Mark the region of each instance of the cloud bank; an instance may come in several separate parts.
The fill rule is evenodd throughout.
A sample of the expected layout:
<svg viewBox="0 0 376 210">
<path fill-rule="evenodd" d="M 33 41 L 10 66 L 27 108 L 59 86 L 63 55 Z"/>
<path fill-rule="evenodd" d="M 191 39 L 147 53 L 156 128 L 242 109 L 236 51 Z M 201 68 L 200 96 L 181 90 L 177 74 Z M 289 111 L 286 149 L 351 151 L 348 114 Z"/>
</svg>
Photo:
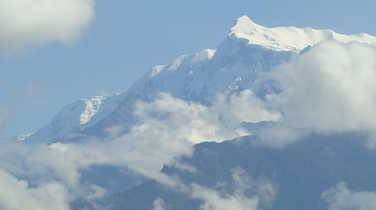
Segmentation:
<svg viewBox="0 0 376 210">
<path fill-rule="evenodd" d="M 142 175 L 167 185 L 179 185 L 178 181 L 160 171 L 165 164 L 173 164 L 177 167 L 194 173 L 195 169 L 179 163 L 177 157 L 191 154 L 195 144 L 207 141 L 214 141 L 218 142 L 248 134 L 245 130 L 240 127 L 241 122 L 245 121 L 256 122 L 270 119 L 274 120 L 278 118 L 280 114 L 270 113 L 261 106 L 261 102 L 250 90 L 234 95 L 220 95 L 213 106 L 208 107 L 197 103 L 184 101 L 163 93 L 153 101 L 149 102 L 138 101 L 135 105 L 135 115 L 141 121 L 133 127 L 129 133 L 119 136 L 116 132 L 116 128 L 110 129 L 112 133 L 111 137 L 105 141 L 98 141 L 94 139 L 88 139 L 87 143 L 73 144 L 56 143 L 49 145 L 29 145 L 21 143 L 3 145 L 0 149 L 0 168 L 16 177 L 27 177 L 39 188 L 52 181 L 58 182 L 67 191 L 73 196 L 79 196 L 88 192 L 93 186 L 83 186 L 80 182 L 81 171 L 86 169 L 93 165 L 110 165 L 128 168 Z M 155 204 L 157 208 L 162 208 L 162 202 Z M 248 109 L 254 107 L 253 112 L 249 113 Z M 238 102 L 244 104 L 238 107 Z M 29 192 L 25 186 L 26 193 Z M 208 191 L 209 195 L 213 191 Z"/>
<path fill-rule="evenodd" d="M 317 46 L 299 57 L 288 65 L 282 67 L 276 72 L 275 77 L 282 85 L 283 91 L 280 97 L 283 100 L 280 108 L 284 115 L 284 121 L 293 127 L 300 128 L 310 127 L 319 131 L 335 131 L 354 130 L 368 128 L 376 128 L 376 112 L 374 108 L 376 104 L 376 84 L 373 79 L 376 78 L 376 48 L 358 44 L 342 44 L 335 42 L 329 42 Z"/>
<path fill-rule="evenodd" d="M 275 132 L 284 131 L 289 140 L 281 138 L 279 143 L 284 144 L 282 143 L 291 142 L 293 138 L 300 137 L 299 132 L 308 133 L 306 131 L 324 134 L 359 131 L 376 134 L 376 112 L 374 108 L 376 104 L 376 84 L 373 79 L 376 78 L 376 48 L 372 46 L 356 43 L 345 44 L 333 41 L 319 44 L 293 59 L 288 63 L 280 66 L 265 78 L 273 80 L 279 84 L 282 90 L 281 94 L 270 94 L 268 103 L 282 114 L 281 127 Z M 270 134 L 274 129 L 265 131 L 265 134 Z M 272 136 L 276 139 L 278 136 Z"/>
<path fill-rule="evenodd" d="M 95 0 L 2 0 L 0 3 L 0 52 L 6 53 L 10 53 L 22 48 L 35 46 L 51 42 L 57 42 L 68 43 L 78 38 L 82 32 L 86 29 L 95 16 Z"/>
</svg>

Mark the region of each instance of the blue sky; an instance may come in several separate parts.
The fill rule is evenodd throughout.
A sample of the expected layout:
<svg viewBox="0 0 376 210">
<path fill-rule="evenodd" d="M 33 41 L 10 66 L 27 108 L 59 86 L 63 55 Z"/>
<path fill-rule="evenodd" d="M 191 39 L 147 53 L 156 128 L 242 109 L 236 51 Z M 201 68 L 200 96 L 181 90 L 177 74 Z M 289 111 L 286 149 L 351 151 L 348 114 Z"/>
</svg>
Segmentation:
<svg viewBox="0 0 376 210">
<path fill-rule="evenodd" d="M 207 1 L 203 0 L 179 1 L 133 1 L 121 0 L 105 1 L 97 0 L 96 5 L 96 12 L 95 19 L 79 39 L 69 44 L 51 43 L 7 55 L 0 55 L 0 66 L 1 70 L 0 83 L 0 112 L 6 116 L 5 126 L 0 129 L 0 137 L 7 137 L 35 130 L 45 124 L 59 111 L 61 107 L 83 97 L 116 92 L 125 90 L 138 78 L 154 65 L 168 63 L 174 58 L 181 54 L 194 52 L 205 48 L 214 48 L 224 39 L 237 17 L 245 14 L 252 18 L 257 23 L 268 26 L 286 25 L 307 26 L 318 28 L 330 28 L 343 33 L 357 33 L 364 32 L 376 35 L 376 30 L 374 26 L 376 2 L 371 0 L 355 1 L 343 1 L 338 0 L 326 1 L 321 0 L 313 1 L 290 0 L 280 1 L 271 0 L 257 1 L 243 1 L 239 0 L 225 1 Z"/>
</svg>

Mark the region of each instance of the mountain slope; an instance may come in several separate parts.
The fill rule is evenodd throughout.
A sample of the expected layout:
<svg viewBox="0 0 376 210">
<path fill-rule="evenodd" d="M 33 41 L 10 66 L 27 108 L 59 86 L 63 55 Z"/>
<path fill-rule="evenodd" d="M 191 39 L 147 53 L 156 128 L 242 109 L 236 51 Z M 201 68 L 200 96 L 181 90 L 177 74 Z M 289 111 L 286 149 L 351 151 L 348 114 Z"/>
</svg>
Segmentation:
<svg viewBox="0 0 376 210">
<path fill-rule="evenodd" d="M 375 167 L 370 167 L 376 159 L 376 153 L 368 151 L 361 142 L 363 138 L 360 134 L 348 133 L 346 134 L 325 136 L 315 135 L 308 137 L 301 141 L 282 150 L 258 146 L 252 143 L 256 139 L 250 138 L 245 138 L 234 141 L 228 141 L 221 143 L 203 143 L 196 146 L 192 157 L 183 158 L 184 163 L 192 165 L 197 169 L 197 173 L 188 173 L 168 165 L 162 170 L 168 174 L 180 178 L 187 186 L 193 183 L 212 188 L 219 188 L 223 185 L 231 185 L 224 189 L 230 191 L 232 182 L 232 171 L 240 167 L 250 176 L 256 179 L 271 179 L 277 186 L 277 194 L 271 205 L 262 209 L 279 210 L 320 210 L 327 209 L 328 204 L 321 194 L 341 182 L 349 183 L 350 187 L 358 190 L 376 191 L 376 183 L 373 178 L 376 174 Z M 166 209 L 178 209 L 193 210 L 200 209 L 202 201 L 189 197 L 180 191 L 165 187 L 154 182 L 148 182 L 144 184 L 110 197 L 105 200 L 114 210 L 128 209 L 151 210 L 153 205 L 153 201 L 158 197 L 164 200 L 166 204 Z"/>
</svg>

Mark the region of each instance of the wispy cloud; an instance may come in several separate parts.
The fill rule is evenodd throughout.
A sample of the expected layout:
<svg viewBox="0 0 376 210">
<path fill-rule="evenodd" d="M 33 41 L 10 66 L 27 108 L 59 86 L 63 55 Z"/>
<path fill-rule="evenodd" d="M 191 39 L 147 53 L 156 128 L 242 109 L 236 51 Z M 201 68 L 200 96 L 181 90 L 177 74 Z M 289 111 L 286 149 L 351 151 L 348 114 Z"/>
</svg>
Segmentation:
<svg viewBox="0 0 376 210">
<path fill-rule="evenodd" d="M 229 193 L 224 193 L 223 191 L 216 189 L 212 189 L 198 185 L 194 184 L 192 186 L 192 197 L 204 201 L 200 208 L 203 210 L 258 210 L 264 208 L 262 207 L 271 206 L 274 200 L 275 196 L 277 192 L 276 188 L 270 181 L 262 180 L 262 181 L 253 179 L 246 174 L 242 169 L 238 169 L 233 172 L 233 180 L 235 184 L 233 192 Z"/>
<path fill-rule="evenodd" d="M 249 176 L 242 168 L 237 168 L 232 171 L 232 180 L 228 182 L 217 184 L 217 187 L 208 187 L 196 183 L 186 184 L 177 181 L 177 187 L 175 189 L 185 194 L 192 199 L 200 201 L 200 209 L 205 210 L 260 210 L 266 208 L 271 207 L 277 194 L 277 189 L 274 183 L 266 179 L 256 179 Z M 153 201 L 153 210 L 163 210 L 168 209 L 169 203 L 166 203 L 160 196 Z"/>
<path fill-rule="evenodd" d="M 165 203 L 163 199 L 159 198 L 158 198 L 154 200 L 153 203 L 153 210 L 165 210 Z"/>
<path fill-rule="evenodd" d="M 322 197 L 327 203 L 330 210 L 341 210 L 345 209 L 364 210 L 376 209 L 376 192 L 364 191 L 353 191 L 349 189 L 345 183 L 341 182 L 334 187 L 322 193 Z"/>
<path fill-rule="evenodd" d="M 1 209 L 8 210 L 21 210 L 25 209 L 36 210 L 49 210 L 53 209 L 58 210 L 68 210 L 70 209 L 68 201 L 68 194 L 63 186 L 56 182 L 52 182 L 46 183 L 38 187 L 30 187 L 27 181 L 20 180 L 16 178 L 4 170 L 0 169 L 0 205 Z"/>
</svg>

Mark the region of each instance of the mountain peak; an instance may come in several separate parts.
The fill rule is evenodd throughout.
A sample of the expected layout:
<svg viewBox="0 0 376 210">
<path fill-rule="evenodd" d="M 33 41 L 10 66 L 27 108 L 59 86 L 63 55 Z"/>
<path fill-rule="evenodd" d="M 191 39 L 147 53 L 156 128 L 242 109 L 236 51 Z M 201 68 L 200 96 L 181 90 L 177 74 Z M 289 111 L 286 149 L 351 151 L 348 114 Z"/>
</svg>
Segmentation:
<svg viewBox="0 0 376 210">
<path fill-rule="evenodd" d="M 252 25 L 255 26 L 260 26 L 258 25 L 249 17 L 245 15 L 242 16 L 238 18 L 234 27 L 250 26 Z"/>
<path fill-rule="evenodd" d="M 271 27 L 271 28 L 256 24 L 254 21 L 247 16 L 242 16 L 237 19 L 235 26 L 234 24 L 229 35 L 230 39 L 236 39 L 247 40 L 249 45 L 255 45 L 277 51 L 288 51 L 299 52 L 309 46 L 315 45 L 325 41 L 333 40 L 345 43 L 354 42 L 365 43 L 373 45 L 376 45 L 376 37 L 366 34 L 345 35 L 337 33 L 331 30 L 321 30 L 310 28 L 284 27 Z"/>
</svg>

